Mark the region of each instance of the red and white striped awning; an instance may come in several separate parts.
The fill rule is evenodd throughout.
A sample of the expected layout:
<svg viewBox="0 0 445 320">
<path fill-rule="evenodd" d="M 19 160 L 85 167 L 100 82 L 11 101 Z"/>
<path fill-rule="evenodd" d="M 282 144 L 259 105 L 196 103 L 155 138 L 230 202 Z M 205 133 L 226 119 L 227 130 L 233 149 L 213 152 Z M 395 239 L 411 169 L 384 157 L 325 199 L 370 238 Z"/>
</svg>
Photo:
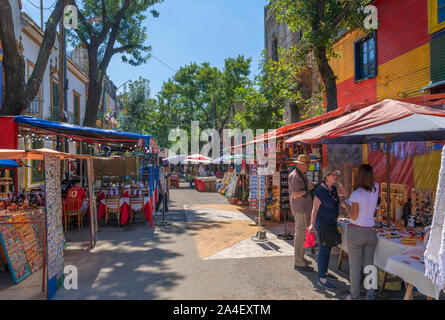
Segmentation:
<svg viewBox="0 0 445 320">
<path fill-rule="evenodd" d="M 195 155 L 191 155 L 184 158 L 184 162 L 193 163 L 211 163 L 212 159 L 212 158 L 199 154 L 193 154 Z"/>
</svg>

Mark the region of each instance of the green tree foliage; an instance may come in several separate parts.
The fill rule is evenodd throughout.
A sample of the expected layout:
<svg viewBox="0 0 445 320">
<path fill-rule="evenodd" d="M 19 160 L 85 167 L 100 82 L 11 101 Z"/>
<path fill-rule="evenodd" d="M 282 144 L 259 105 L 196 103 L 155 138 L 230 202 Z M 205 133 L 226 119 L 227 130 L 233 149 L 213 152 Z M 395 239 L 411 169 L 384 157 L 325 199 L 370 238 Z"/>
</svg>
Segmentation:
<svg viewBox="0 0 445 320">
<path fill-rule="evenodd" d="M 268 58 L 264 51 L 260 63 L 260 71 L 259 75 L 255 76 L 254 82 L 250 86 L 240 89 L 239 96 L 243 97 L 242 103 L 243 107 L 235 116 L 231 126 L 242 129 L 249 128 L 253 130 L 258 129 L 272 129 L 280 127 L 284 125 L 283 114 L 285 105 L 290 104 L 288 103 L 297 105 L 303 118 L 320 114 L 322 113 L 322 106 L 320 100 L 310 99 L 306 100 L 302 98 L 299 89 L 299 76 L 304 65 L 296 58 L 299 53 L 297 48 L 293 47 L 286 50 L 278 48 L 279 57 L 278 62 Z"/>
<path fill-rule="evenodd" d="M 325 87 L 328 112 L 337 108 L 337 96 L 336 79 L 332 69 L 329 64 L 329 59 L 334 55 L 333 48 L 334 41 L 342 30 L 352 30 L 362 28 L 365 17 L 362 7 L 370 3 L 370 0 L 306 0 L 302 1 L 290 0 L 275 0 L 270 3 L 269 7 L 272 13 L 276 18 L 278 22 L 286 22 L 293 31 L 302 31 L 303 37 L 300 46 L 300 61 L 305 61 L 307 55 L 313 53 L 321 76 Z"/>
<path fill-rule="evenodd" d="M 159 15 L 157 11 L 153 10 L 153 6 L 163 0 L 71 0 L 71 4 L 77 6 L 79 19 L 79 28 L 70 33 L 71 42 L 75 45 L 83 44 L 88 51 L 89 88 L 84 125 L 92 127 L 96 125 L 97 114 L 102 85 L 102 81 L 112 57 L 116 54 L 120 54 L 122 61 L 135 66 L 145 63 L 148 59 L 151 47 L 144 44 L 147 39 L 147 31 L 143 24 L 149 11 L 154 18 Z"/>
<path fill-rule="evenodd" d="M 157 96 L 157 110 L 166 121 L 166 125 L 170 128 L 180 128 L 190 132 L 190 121 L 199 121 L 201 130 L 210 128 L 214 128 L 220 133 L 226 127 L 237 110 L 239 104 L 242 99 L 239 95 L 241 89 L 247 87 L 250 81 L 248 78 L 251 60 L 250 58 L 246 59 L 243 55 L 236 58 L 226 58 L 224 68 L 220 70 L 206 62 L 199 65 L 195 63 L 180 68 L 172 78 L 165 82 Z"/>
<path fill-rule="evenodd" d="M 240 95 L 250 83 L 249 77 L 251 59 L 239 56 L 235 58 L 226 58 L 223 70 L 211 66 L 208 62 L 200 64 L 192 63 L 180 68 L 175 75 L 163 83 L 161 90 L 157 93 L 156 98 L 150 98 L 149 81 L 142 79 L 130 84 L 128 92 L 124 94 L 123 102 L 126 110 L 120 121 L 122 130 L 151 134 L 161 147 L 169 147 L 173 142 L 168 142 L 168 136 L 171 129 L 184 129 L 190 136 L 191 126 L 191 121 L 199 121 L 200 130 L 215 129 L 221 134 L 223 129 L 227 127 L 239 107 L 242 100 Z"/>
<path fill-rule="evenodd" d="M 121 98 L 123 104 L 124 110 L 120 117 L 119 121 L 121 130 L 145 134 L 149 134 L 147 126 L 148 125 L 149 115 L 152 110 L 152 107 L 150 99 L 150 83 L 148 79 L 139 78 L 139 79 L 129 84 L 129 90 L 124 89 L 124 93 Z"/>
</svg>

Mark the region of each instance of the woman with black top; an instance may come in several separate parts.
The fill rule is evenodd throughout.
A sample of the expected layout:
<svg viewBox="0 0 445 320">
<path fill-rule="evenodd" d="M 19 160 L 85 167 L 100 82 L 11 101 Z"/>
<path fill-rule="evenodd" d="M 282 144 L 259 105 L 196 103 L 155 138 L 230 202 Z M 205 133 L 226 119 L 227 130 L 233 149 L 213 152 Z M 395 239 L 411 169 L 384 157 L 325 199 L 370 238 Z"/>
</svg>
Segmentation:
<svg viewBox="0 0 445 320">
<path fill-rule="evenodd" d="M 318 235 L 323 228 L 321 227 L 328 225 L 337 227 L 337 220 L 339 212 L 340 199 L 335 184 L 338 184 L 340 176 L 340 170 L 335 169 L 333 166 L 328 166 L 322 169 L 324 181 L 316 188 L 311 216 L 311 224 L 309 228 L 309 232 L 313 233 L 316 228 Z M 318 266 L 318 285 L 328 289 L 335 289 L 336 287 L 328 281 L 328 279 L 337 280 L 335 276 L 329 274 L 328 269 L 331 247 L 323 245 L 319 241 Z M 343 190 L 343 186 L 339 184 L 339 188 Z"/>
</svg>

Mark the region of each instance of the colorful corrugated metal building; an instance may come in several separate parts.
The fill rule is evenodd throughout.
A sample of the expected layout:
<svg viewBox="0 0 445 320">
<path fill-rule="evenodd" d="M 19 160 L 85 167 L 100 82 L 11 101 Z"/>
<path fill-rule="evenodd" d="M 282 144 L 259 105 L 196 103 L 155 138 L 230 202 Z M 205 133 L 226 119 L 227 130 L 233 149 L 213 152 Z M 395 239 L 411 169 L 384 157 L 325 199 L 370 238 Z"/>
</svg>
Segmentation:
<svg viewBox="0 0 445 320">
<path fill-rule="evenodd" d="M 341 55 L 337 58 L 333 58 L 330 63 L 337 78 L 338 107 L 360 104 L 369 104 L 386 99 L 403 100 L 418 104 L 442 105 L 445 97 L 445 0 L 376 0 L 371 3 L 378 8 L 378 30 L 359 30 L 346 33 L 338 39 L 333 49 Z M 407 184 L 409 188 L 435 189 L 440 165 L 440 150 L 442 146 L 435 146 L 431 143 L 419 142 L 404 142 L 391 145 L 391 179 L 393 183 Z M 363 147 L 362 161 L 373 165 L 378 181 L 386 181 L 386 156 L 381 146 L 372 145 Z"/>
<path fill-rule="evenodd" d="M 377 30 L 373 32 L 356 31 L 347 33 L 338 40 L 334 46 L 335 51 L 340 52 L 340 57 L 331 60 L 331 65 L 337 77 L 338 106 L 368 102 L 380 101 L 387 98 L 398 99 L 416 97 L 428 94 L 445 93 L 445 0 L 377 0 L 372 3 L 378 8 L 378 18 L 379 26 Z"/>
</svg>

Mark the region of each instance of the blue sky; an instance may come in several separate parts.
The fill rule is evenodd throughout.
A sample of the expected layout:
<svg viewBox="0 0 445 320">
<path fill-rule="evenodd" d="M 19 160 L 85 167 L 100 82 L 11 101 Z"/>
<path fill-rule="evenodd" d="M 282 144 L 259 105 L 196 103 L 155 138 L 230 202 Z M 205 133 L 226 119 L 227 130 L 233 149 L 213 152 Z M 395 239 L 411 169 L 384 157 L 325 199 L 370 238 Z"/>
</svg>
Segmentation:
<svg viewBox="0 0 445 320">
<path fill-rule="evenodd" d="M 251 75 L 257 73 L 260 54 L 264 47 L 264 7 L 268 0 L 165 0 L 154 8 L 160 12 L 159 18 L 148 17 L 145 23 L 148 33 L 147 45 L 151 45 L 153 55 L 175 70 L 192 62 L 209 62 L 213 66 L 222 68 L 226 57 L 235 57 L 240 54 L 252 58 Z M 120 57 L 116 55 L 112 60 L 107 72 L 114 83 L 118 87 L 128 80 L 137 80 L 139 76 L 149 79 L 151 83 L 152 97 L 161 88 L 163 81 L 174 75 L 174 71 L 164 65 L 153 57 L 145 64 L 137 67 L 122 63 Z M 31 4 L 39 5 L 39 0 L 22 0 L 23 10 L 30 15 L 40 25 L 40 11 Z M 55 0 L 44 0 L 44 8 L 48 7 L 53 4 Z M 50 10 L 44 10 L 44 16 L 45 22 L 50 13 Z"/>
</svg>

